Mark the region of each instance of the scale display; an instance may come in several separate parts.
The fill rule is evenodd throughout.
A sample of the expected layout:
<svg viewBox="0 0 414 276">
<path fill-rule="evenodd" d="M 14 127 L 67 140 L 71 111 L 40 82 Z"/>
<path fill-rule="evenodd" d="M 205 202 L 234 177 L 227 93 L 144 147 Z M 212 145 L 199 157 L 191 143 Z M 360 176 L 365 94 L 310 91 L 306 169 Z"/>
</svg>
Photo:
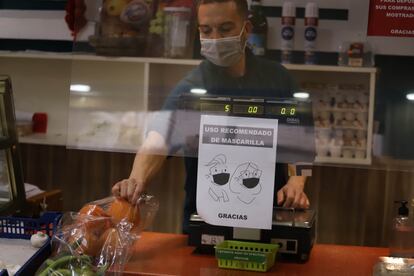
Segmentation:
<svg viewBox="0 0 414 276">
<path fill-rule="evenodd" d="M 279 163 L 293 164 L 298 163 L 312 163 L 315 159 L 315 145 L 314 124 L 312 108 L 312 103 L 308 100 L 300 100 L 292 98 L 277 98 L 254 96 L 235 96 L 195 95 L 190 93 L 181 96 L 177 100 L 179 103 L 179 111 L 176 116 L 176 127 L 175 134 L 170 137 L 185 137 L 175 143 L 179 144 L 181 140 L 190 141 L 197 139 L 200 126 L 200 119 L 205 115 L 237 117 L 255 118 L 274 119 L 278 119 L 278 138 L 277 161 Z M 191 153 L 193 157 L 197 157 L 198 150 L 196 145 Z"/>
<path fill-rule="evenodd" d="M 254 99 L 258 102 L 242 102 L 232 99 L 223 100 L 223 99 L 218 100 L 214 98 L 203 98 L 196 101 L 189 101 L 187 107 L 193 110 L 199 110 L 203 113 L 214 113 L 232 115 L 271 118 L 277 118 L 282 119 L 303 117 L 303 115 L 310 114 L 308 109 L 305 103 L 301 103 L 290 100 L 282 101 L 268 101 L 264 99 Z"/>
<path fill-rule="evenodd" d="M 234 104 L 233 107 L 233 113 L 237 115 L 237 114 L 246 115 L 263 115 L 264 113 L 264 106 L 260 105 L 239 104 L 238 104 Z"/>
</svg>

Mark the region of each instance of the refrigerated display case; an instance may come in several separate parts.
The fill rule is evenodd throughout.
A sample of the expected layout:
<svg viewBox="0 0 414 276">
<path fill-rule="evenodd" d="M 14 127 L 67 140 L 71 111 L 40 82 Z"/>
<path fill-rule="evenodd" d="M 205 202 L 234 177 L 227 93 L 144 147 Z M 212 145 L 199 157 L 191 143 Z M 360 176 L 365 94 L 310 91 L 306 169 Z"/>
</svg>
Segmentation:
<svg viewBox="0 0 414 276">
<path fill-rule="evenodd" d="M 25 196 L 24 185 L 22 175 L 18 141 L 15 124 L 15 117 L 11 83 L 10 77 L 5 76 L 0 76 L 0 214 L 7 214 L 12 213 L 24 206 L 25 200 Z"/>
</svg>

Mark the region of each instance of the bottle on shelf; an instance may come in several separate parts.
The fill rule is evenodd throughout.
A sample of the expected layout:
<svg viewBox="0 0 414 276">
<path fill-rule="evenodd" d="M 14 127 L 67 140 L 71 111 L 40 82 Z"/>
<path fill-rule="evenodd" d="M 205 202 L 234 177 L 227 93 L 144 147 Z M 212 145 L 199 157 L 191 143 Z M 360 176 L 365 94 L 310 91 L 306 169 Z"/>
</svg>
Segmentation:
<svg viewBox="0 0 414 276">
<path fill-rule="evenodd" d="M 393 221 L 391 234 L 390 245 L 390 256 L 395 257 L 414 258 L 414 224 L 412 220 L 409 216 L 409 210 L 407 206 L 408 202 L 406 201 L 394 201 L 402 205 L 398 208 L 398 214 Z"/>
<path fill-rule="evenodd" d="M 305 64 L 315 64 L 317 63 L 315 51 L 316 49 L 316 44 L 318 32 L 317 32 L 319 16 L 319 11 L 318 7 L 316 3 L 309 3 L 306 5 L 305 16 L 305 29 L 304 36 Z"/>
<path fill-rule="evenodd" d="M 254 55 L 259 56 L 264 56 L 266 52 L 267 43 L 268 25 L 267 19 L 264 14 L 262 5 L 261 0 L 253 0 L 250 9 L 248 18 L 253 26 L 252 32 L 249 36 L 248 40 L 248 44 Z"/>
<path fill-rule="evenodd" d="M 292 63 L 292 56 L 294 48 L 295 25 L 296 17 L 296 8 L 293 2 L 285 2 L 283 6 L 282 15 L 281 43 L 281 52 L 282 50 L 281 59 L 282 63 L 286 64 L 287 63 Z"/>
</svg>

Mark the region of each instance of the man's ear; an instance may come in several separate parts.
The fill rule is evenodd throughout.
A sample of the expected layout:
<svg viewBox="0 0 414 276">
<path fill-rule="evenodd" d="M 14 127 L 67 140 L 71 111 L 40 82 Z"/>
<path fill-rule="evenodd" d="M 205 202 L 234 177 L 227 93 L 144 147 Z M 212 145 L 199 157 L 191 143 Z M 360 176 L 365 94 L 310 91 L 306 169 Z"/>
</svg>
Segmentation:
<svg viewBox="0 0 414 276">
<path fill-rule="evenodd" d="M 246 20 L 245 26 L 247 34 L 251 34 L 253 29 L 253 26 L 251 22 L 249 21 L 251 20 Z"/>
</svg>

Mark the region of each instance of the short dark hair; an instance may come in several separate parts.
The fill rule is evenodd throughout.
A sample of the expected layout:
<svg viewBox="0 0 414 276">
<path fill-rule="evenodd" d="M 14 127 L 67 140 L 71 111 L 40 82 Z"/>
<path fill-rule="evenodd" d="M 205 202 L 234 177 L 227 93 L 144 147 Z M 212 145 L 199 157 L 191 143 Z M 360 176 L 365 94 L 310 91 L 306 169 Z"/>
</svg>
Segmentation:
<svg viewBox="0 0 414 276">
<path fill-rule="evenodd" d="M 219 3 L 234 2 L 236 5 L 239 13 L 241 17 L 247 19 L 248 15 L 248 5 L 246 0 L 198 0 L 197 3 L 197 12 L 198 14 L 199 6 L 203 4 L 215 3 Z"/>
</svg>

